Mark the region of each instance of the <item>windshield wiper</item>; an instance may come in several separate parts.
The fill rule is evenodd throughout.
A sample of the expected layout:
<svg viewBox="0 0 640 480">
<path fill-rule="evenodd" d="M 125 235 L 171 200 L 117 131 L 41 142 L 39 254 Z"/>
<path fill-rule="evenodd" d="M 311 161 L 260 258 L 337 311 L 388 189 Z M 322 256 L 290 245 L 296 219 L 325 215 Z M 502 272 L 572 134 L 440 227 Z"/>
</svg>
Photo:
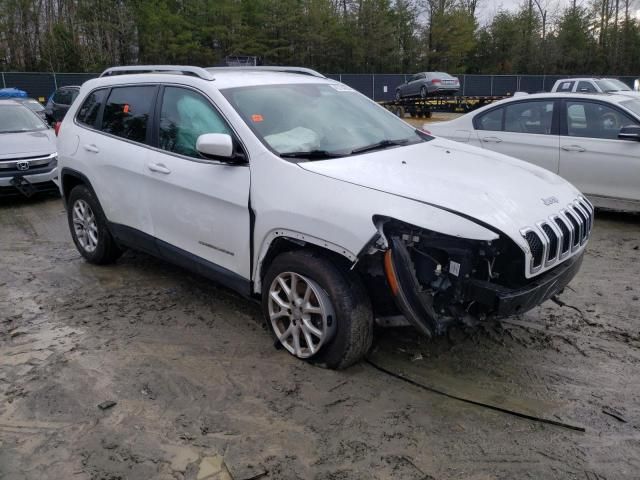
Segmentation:
<svg viewBox="0 0 640 480">
<path fill-rule="evenodd" d="M 382 141 L 369 145 L 352 150 L 350 154 L 355 154 L 381 149 L 387 148 L 393 146 L 403 145 L 408 143 L 410 139 L 397 139 L 395 140 L 387 139 L 382 140 Z"/>
<path fill-rule="evenodd" d="M 308 151 L 304 151 L 288 152 L 279 154 L 280 157 L 285 158 L 295 158 L 312 159 L 316 160 L 323 159 L 343 157 L 344 154 L 337 153 L 324 150 L 312 150 Z"/>
</svg>

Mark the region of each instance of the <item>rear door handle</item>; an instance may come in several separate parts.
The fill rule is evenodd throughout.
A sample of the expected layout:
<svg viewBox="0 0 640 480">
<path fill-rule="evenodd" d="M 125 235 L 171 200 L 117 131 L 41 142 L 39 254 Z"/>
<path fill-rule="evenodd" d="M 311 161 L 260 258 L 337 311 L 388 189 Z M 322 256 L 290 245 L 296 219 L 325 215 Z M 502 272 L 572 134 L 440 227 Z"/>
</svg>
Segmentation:
<svg viewBox="0 0 640 480">
<path fill-rule="evenodd" d="M 499 137 L 491 136 L 489 137 L 483 137 L 482 140 L 483 142 L 490 143 L 501 143 L 502 141 Z"/>
<path fill-rule="evenodd" d="M 586 149 L 578 145 L 563 145 L 561 148 L 566 151 L 580 152 L 584 152 Z"/>
<path fill-rule="evenodd" d="M 92 144 L 86 144 L 82 146 L 86 151 L 94 153 L 99 153 L 99 149 L 96 145 Z"/>
<path fill-rule="evenodd" d="M 150 171 L 158 173 L 166 174 L 170 174 L 171 170 L 161 163 L 152 163 L 147 166 Z"/>
</svg>

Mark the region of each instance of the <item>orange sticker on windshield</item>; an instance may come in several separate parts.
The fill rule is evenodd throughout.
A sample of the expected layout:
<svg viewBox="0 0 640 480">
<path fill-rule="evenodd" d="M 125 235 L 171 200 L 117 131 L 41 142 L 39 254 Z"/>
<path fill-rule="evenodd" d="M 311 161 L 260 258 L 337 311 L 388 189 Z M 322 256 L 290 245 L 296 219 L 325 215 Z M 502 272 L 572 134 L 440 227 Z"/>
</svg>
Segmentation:
<svg viewBox="0 0 640 480">
<path fill-rule="evenodd" d="M 258 114 L 253 114 L 251 117 L 252 121 L 255 122 L 262 122 L 264 119 L 262 115 Z"/>
<path fill-rule="evenodd" d="M 125 104 L 123 108 L 123 112 L 125 113 L 129 113 L 129 109 L 130 109 L 128 104 Z"/>
</svg>

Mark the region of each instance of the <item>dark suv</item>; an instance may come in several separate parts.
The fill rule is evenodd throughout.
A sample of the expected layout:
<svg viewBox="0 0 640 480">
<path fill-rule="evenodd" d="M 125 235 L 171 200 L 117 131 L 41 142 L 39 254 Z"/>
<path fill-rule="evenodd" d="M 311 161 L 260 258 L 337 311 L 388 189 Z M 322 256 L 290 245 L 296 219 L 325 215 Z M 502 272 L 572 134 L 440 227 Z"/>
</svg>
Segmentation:
<svg viewBox="0 0 640 480">
<path fill-rule="evenodd" d="M 45 107 L 45 112 L 46 120 L 51 124 L 61 121 L 77 96 L 81 87 L 77 86 L 65 86 L 57 89 L 49 99 Z"/>
</svg>

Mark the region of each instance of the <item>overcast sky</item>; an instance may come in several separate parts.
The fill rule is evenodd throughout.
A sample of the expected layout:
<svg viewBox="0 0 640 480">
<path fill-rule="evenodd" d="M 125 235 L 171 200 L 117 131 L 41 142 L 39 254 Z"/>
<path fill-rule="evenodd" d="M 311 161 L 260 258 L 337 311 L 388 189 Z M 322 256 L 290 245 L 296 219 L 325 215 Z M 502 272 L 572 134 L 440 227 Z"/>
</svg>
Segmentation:
<svg viewBox="0 0 640 480">
<path fill-rule="evenodd" d="M 482 25 L 492 22 L 490 21 L 500 9 L 510 10 L 512 11 L 517 10 L 519 6 L 527 0 L 479 0 L 478 7 L 478 19 Z M 542 0 L 542 3 L 547 6 L 548 16 L 550 20 L 562 10 L 566 6 L 573 0 Z M 632 3 L 632 11 L 635 12 L 636 17 L 640 19 L 640 0 L 634 0 Z M 589 6 L 590 0 L 578 0 L 579 5 Z"/>
</svg>

